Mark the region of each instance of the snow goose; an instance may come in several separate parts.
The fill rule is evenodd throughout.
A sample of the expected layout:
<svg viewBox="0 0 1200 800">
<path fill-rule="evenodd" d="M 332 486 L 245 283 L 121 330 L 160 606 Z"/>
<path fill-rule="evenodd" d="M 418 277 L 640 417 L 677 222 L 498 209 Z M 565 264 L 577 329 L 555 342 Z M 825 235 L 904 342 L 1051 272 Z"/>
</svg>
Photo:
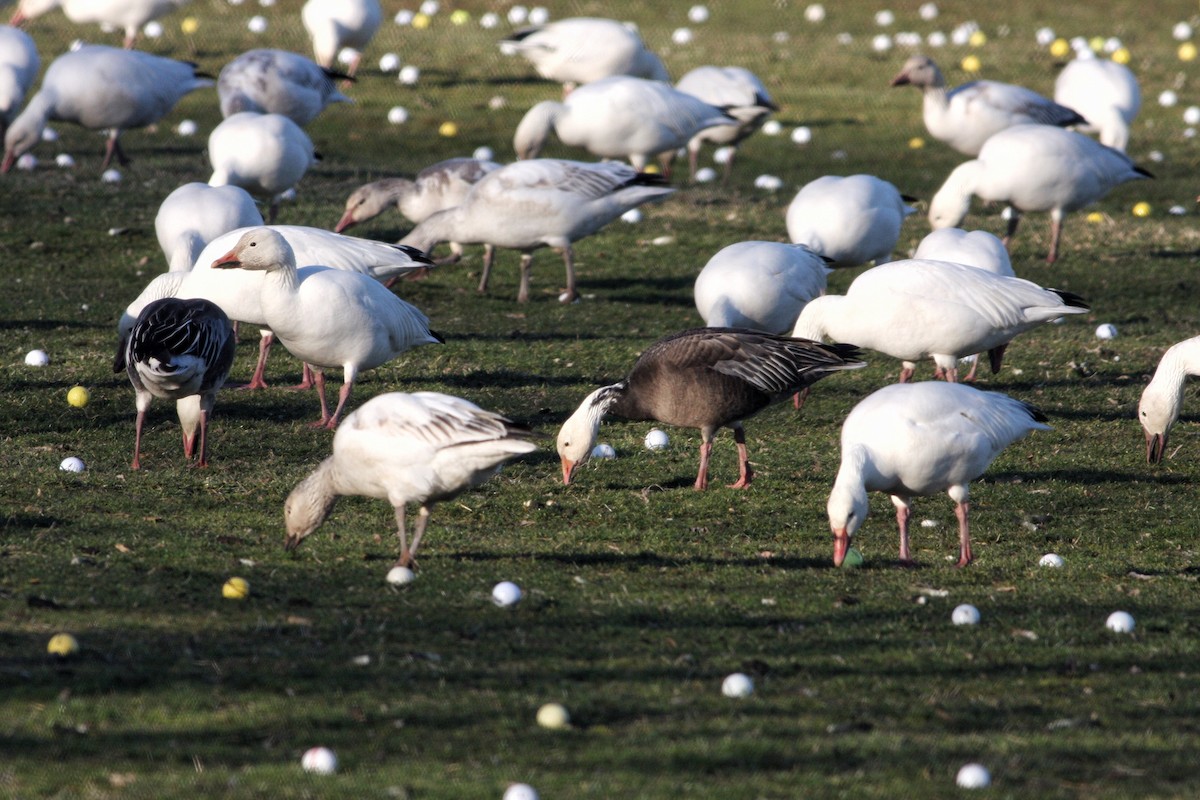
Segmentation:
<svg viewBox="0 0 1200 800">
<path fill-rule="evenodd" d="M 401 551 L 397 566 L 411 565 L 435 503 L 447 501 L 493 477 L 509 459 L 537 450 L 532 431 L 496 413 L 487 411 L 464 399 L 434 392 L 396 393 L 379 394 L 346 417 L 334 436 L 331 454 L 291 492 L 285 504 L 286 548 L 291 551 L 323 523 L 340 495 L 356 495 L 386 500 L 393 505 Z M 406 504 L 420 504 L 411 547 L 406 538 Z"/>
<path fill-rule="evenodd" d="M 1036 430 L 1049 430 L 1045 415 L 1032 406 L 999 393 L 982 391 L 962 384 L 923 382 L 883 387 L 858 403 L 846 418 L 841 433 L 841 464 L 826 507 L 834 540 L 834 565 L 841 565 L 851 541 L 869 513 L 868 491 L 888 492 L 895 507 L 900 537 L 900 562 L 911 565 L 908 526 L 911 513 L 910 498 L 946 491 L 955 502 L 960 535 L 959 568 L 972 561 L 968 519 L 970 482 L 979 477 L 1005 448 Z"/>
<path fill-rule="evenodd" d="M 169 113 L 181 98 L 195 89 L 212 85 L 212 81 L 199 75 L 192 64 L 139 52 L 92 45 L 62 55 L 51 63 L 37 92 L 10 126 L 5 136 L 5 153 L 0 172 L 7 172 L 18 157 L 36 146 L 49 120 L 59 120 L 77 124 L 89 129 L 111 131 L 101 169 L 105 169 L 114 155 L 123 163 L 129 162 L 117 141 L 122 130 L 150 125 Z"/>
<path fill-rule="evenodd" d="M 217 88 L 222 116 L 226 118 L 241 112 L 275 113 L 284 115 L 300 126 L 305 126 L 330 104 L 353 102 L 337 89 L 333 79 L 345 76 L 322 67 L 306 57 L 283 50 L 256 49 L 245 52 L 226 65 L 218 75 Z"/>
<path fill-rule="evenodd" d="M 1164 353 L 1150 382 L 1142 393 L 1139 403 L 1138 416 L 1144 431 L 1146 440 L 1146 455 L 1148 463 L 1160 463 L 1166 450 L 1169 433 L 1179 416 L 1182 408 L 1184 384 L 1187 377 L 1200 374 L 1200 337 L 1195 337 L 1175 344 Z"/>
<path fill-rule="evenodd" d="M 203 183 L 192 182 L 175 189 L 161 204 L 155 218 L 156 236 L 172 272 L 191 270 L 204 247 L 212 240 L 234 229 L 261 226 L 263 219 L 253 199 L 245 190 L 232 185 L 213 187 Z"/>
<path fill-rule="evenodd" d="M 985 141 L 994 134 L 1011 126 L 1023 124 L 1038 124 L 1062 127 L 1084 123 L 1084 118 L 1074 110 L 1058 104 L 1026 88 L 1010 84 L 984 80 L 974 81 L 948 91 L 941 71 L 929 57 L 917 55 L 910 58 L 891 82 L 891 86 L 912 85 L 922 90 L 924 123 L 930 134 L 964 155 L 974 156 L 979 153 Z"/>
<path fill-rule="evenodd" d="M 413 347 L 423 344 L 440 343 L 444 340 L 429 330 L 427 317 L 417 309 L 394 295 L 377 281 L 360 273 L 333 269 L 315 270 L 302 279 L 297 270 L 295 254 L 285 237 L 265 226 L 244 233 L 232 250 L 212 263 L 214 269 L 236 268 L 266 272 L 261 284 L 260 300 L 267 325 L 288 351 L 314 369 L 322 416 L 317 424 L 334 429 L 350 397 L 358 372 L 380 366 Z M 324 368 L 342 367 L 344 380 L 336 409 L 330 415 L 324 395 Z"/>
<path fill-rule="evenodd" d="M 361 52 L 370 42 L 379 28 L 382 20 L 382 10 L 378 0 L 308 0 L 301 9 L 301 19 L 312 40 L 315 60 L 324 67 L 331 69 L 344 47 L 354 51 L 348 67 L 349 76 L 354 76 L 361 59 Z"/>
<path fill-rule="evenodd" d="M 346 202 L 344 212 L 333 230 L 340 233 L 353 226 L 375 217 L 393 205 L 406 219 L 419 224 L 434 213 L 462 204 L 470 190 L 485 176 L 502 165 L 494 162 L 472 158 L 452 158 L 434 164 L 420 171 L 414 180 L 402 178 L 386 178 L 363 185 L 353 191 Z M 454 263 L 462 258 L 462 244 L 451 242 L 452 257 L 445 263 Z M 486 245 L 485 260 L 491 263 L 491 245 Z"/>
<path fill-rule="evenodd" d="M 224 119 L 211 133 L 208 142 L 209 157 L 214 171 L 208 182 L 211 186 L 236 185 L 255 195 L 270 199 L 268 222 L 273 222 L 278 210 L 278 195 L 293 187 L 319 158 L 309 137 L 293 120 L 280 114 L 241 112 Z"/>
<path fill-rule="evenodd" d="M 605 159 L 627 159 L 639 172 L 657 155 L 666 174 L 677 150 L 684 147 L 699 132 L 717 125 L 727 125 L 738 121 L 724 111 L 662 82 L 626 76 L 613 76 L 578 87 L 563 102 L 544 101 L 533 106 L 519 123 L 514 136 L 514 149 L 519 159 L 531 159 L 539 156 L 552 130 L 564 145 L 583 148 L 593 155 Z"/>
<path fill-rule="evenodd" d="M 1128 144 L 1130 126 L 1140 110 L 1141 92 L 1136 77 L 1126 66 L 1110 60 L 1088 57 L 1075 59 L 1067 64 L 1057 78 L 1055 86 L 1055 100 L 1078 111 L 1086 119 L 1087 125 L 1079 125 L 1076 129 L 1091 133 L 1098 132 L 1102 144 L 1124 152 Z"/>
<path fill-rule="evenodd" d="M 1022 212 L 1049 211 L 1051 223 L 1051 239 L 1047 262 L 1055 262 L 1058 256 L 1063 218 L 1068 213 L 1097 201 L 1118 185 L 1131 180 L 1153 177 L 1150 173 L 1134 164 L 1125 154 L 1101 144 L 1082 134 L 1044 125 L 1018 125 L 998 133 L 985 144 L 978 157 L 955 168 L 930 203 L 929 220 L 934 229 L 958 226 L 968 213 L 972 195 L 978 195 L 983 201 L 1005 201 L 1014 208 L 1003 242 L 1008 246 L 1016 230 Z"/>
<path fill-rule="evenodd" d="M 0 140 L 2 140 L 9 124 L 17 116 L 26 95 L 37 75 L 41 63 L 33 39 L 16 27 L 0 26 Z"/>
<path fill-rule="evenodd" d="M 750 71 L 740 67 L 700 66 L 685 74 L 675 85 L 676 90 L 692 95 L 713 106 L 722 109 L 737 122 L 720 125 L 700 131 L 687 144 L 690 172 L 694 178 L 697 169 L 699 152 L 705 142 L 733 148 L 724 165 L 724 178 L 728 179 L 738 144 L 760 128 L 772 111 L 778 110 L 760 79 Z"/>
<path fill-rule="evenodd" d="M 229 318 L 215 304 L 201 299 L 187 300 L 164 298 L 147 305 L 138 316 L 127 338 L 122 341 L 114 363 L 114 372 L 126 372 L 135 390 L 137 411 L 132 469 L 140 469 L 140 443 L 146 413 L 153 397 L 176 400 L 183 431 L 185 456 L 190 459 L 194 451 L 195 433 L 198 427 L 200 440 L 198 465 L 207 466 L 207 427 L 218 391 L 226 380 L 234 359 L 236 344 Z"/>
<path fill-rule="evenodd" d="M 561 299 L 568 303 L 577 298 L 572 243 L 592 234 L 630 209 L 649 201 L 662 198 L 675 191 L 659 176 L 641 173 L 627 165 L 615 162 L 591 163 L 551 159 L 537 159 L 513 163 L 490 172 L 473 187 L 461 205 L 433 214 L 415 227 L 401 242 L 429 253 L 438 242 L 480 243 L 522 251 L 520 285 L 517 302 L 528 302 L 533 250 L 547 245 L 562 252 L 566 270 L 566 293 Z M 486 258 L 478 291 L 486 291 L 492 262 Z"/>
<path fill-rule="evenodd" d="M 11 25 L 18 26 L 31 19 L 61 7 L 68 19 L 77 24 L 98 24 L 105 30 L 119 28 L 125 31 L 124 48 L 132 48 L 142 28 L 146 23 L 164 16 L 187 4 L 192 0 L 20 0 L 17 10 L 10 21 Z"/>
<path fill-rule="evenodd" d="M 791 242 L 805 245 L 837 267 L 857 266 L 871 261 L 880 264 L 891 260 L 891 254 L 899 239 L 901 226 L 905 218 L 915 210 L 905 204 L 905 199 L 892 184 L 873 176 L 860 174 L 846 177 L 825 176 L 812 181 L 801 188 L 786 211 L 786 226 Z"/>
<path fill-rule="evenodd" d="M 712 327 L 748 328 L 775 334 L 785 334 L 793 328 L 801 310 L 807 302 L 824 293 L 829 269 L 822 259 L 805 246 L 765 241 L 746 241 L 727 246 L 714 255 L 699 273 L 694 286 L 695 305 L 706 325 Z"/>
<path fill-rule="evenodd" d="M 826 295 L 810 301 L 801 312 L 792 335 L 819 340 L 824 337 L 856 344 L 905 361 L 899 382 L 909 381 L 916 361 L 932 357 L 937 367 L 937 376 L 956 382 L 958 358 L 988 351 L 994 372 L 999 370 L 1006 344 L 1017 335 L 1064 315 L 1085 313 L 1089 307 L 1077 294 L 1053 289 L 1045 289 L 1027 280 L 991 274 L 975 267 L 932 260 L 904 260 L 865 270 L 852 282 L 845 295 Z"/>
<path fill-rule="evenodd" d="M 829 345 L 743 329 L 725 328 L 696 328 L 664 337 L 642 352 L 626 379 L 591 392 L 563 425 L 556 443 L 562 465 L 564 485 L 570 483 L 575 469 L 588 458 L 595 443 L 602 418 L 609 412 L 630 420 L 653 420 L 670 425 L 700 429 L 702 438 L 699 468 L 694 486 L 698 491 L 707 488 L 709 459 L 715 434 L 724 426 L 733 430 L 739 456 L 739 478 L 730 488 L 745 488 L 752 480 L 742 421 L 776 402 L 788 397 L 835 371 L 865 367 L 855 346 L 842 344 Z"/>
<path fill-rule="evenodd" d="M 669 76 L 661 60 L 647 48 L 637 32 L 615 20 L 599 18 L 568 18 L 551 22 L 545 25 L 518 30 L 500 44 L 502 51 L 516 53 L 531 62 L 540 76 L 548 80 L 563 83 L 566 90 L 616 75 L 626 75 L 660 81 L 669 81 Z"/>
</svg>

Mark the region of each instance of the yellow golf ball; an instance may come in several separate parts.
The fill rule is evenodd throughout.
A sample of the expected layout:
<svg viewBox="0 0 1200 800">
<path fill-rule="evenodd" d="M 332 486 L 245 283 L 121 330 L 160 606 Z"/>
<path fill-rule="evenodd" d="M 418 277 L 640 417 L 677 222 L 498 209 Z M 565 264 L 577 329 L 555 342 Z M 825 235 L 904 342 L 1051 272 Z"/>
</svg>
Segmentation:
<svg viewBox="0 0 1200 800">
<path fill-rule="evenodd" d="M 1118 64 L 1127 65 L 1131 60 L 1131 52 L 1126 48 L 1122 47 L 1113 52 L 1111 56 L 1111 60 Z"/>
<path fill-rule="evenodd" d="M 47 645 L 47 652 L 52 655 L 62 658 L 66 658 L 78 652 L 79 646 L 77 641 L 70 633 L 60 633 L 53 636 L 49 641 Z"/>
<path fill-rule="evenodd" d="M 451 23 L 455 25 L 462 25 L 470 20 L 470 13 L 463 9 L 456 9 L 450 16 Z"/>
<path fill-rule="evenodd" d="M 1105 44 L 1105 38 L 1096 35 L 1089 40 L 1089 47 L 1095 52 L 1102 52 Z"/>
<path fill-rule="evenodd" d="M 1151 212 L 1151 208 L 1150 204 L 1144 201 L 1141 201 L 1134 205 L 1132 209 L 1133 214 L 1138 217 L 1147 217 Z"/>
<path fill-rule="evenodd" d="M 648 174 L 656 174 L 660 173 L 660 169 L 657 164 L 647 164 L 642 171 Z"/>
<path fill-rule="evenodd" d="M 1058 38 L 1050 45 L 1050 54 L 1056 58 L 1062 58 L 1068 55 L 1071 51 L 1071 47 L 1068 41 L 1063 38 Z"/>
<path fill-rule="evenodd" d="M 961 67 L 965 72 L 971 73 L 975 73 L 980 70 L 982 65 L 980 59 L 974 55 L 969 55 L 962 60 Z"/>
<path fill-rule="evenodd" d="M 925 145 L 925 140 L 921 137 L 914 137 L 909 140 L 908 146 L 912 149 L 922 149 Z"/>
<path fill-rule="evenodd" d="M 540 707 L 536 715 L 537 723 L 542 727 L 554 730 L 564 729 L 570 727 L 570 720 L 569 713 L 565 707 L 558 703 L 547 703 Z"/>
<path fill-rule="evenodd" d="M 1104 218 L 1102 213 L 1097 211 L 1089 212 L 1086 218 L 1086 222 L 1094 224 L 1102 222 Z"/>
<path fill-rule="evenodd" d="M 431 22 L 430 16 L 422 13 L 417 13 L 412 19 L 411 24 L 413 28 L 420 30 L 428 28 Z"/>
<path fill-rule="evenodd" d="M 982 31 L 977 30 L 970 34 L 968 42 L 971 47 L 980 47 L 987 43 L 987 35 Z"/>
<path fill-rule="evenodd" d="M 1197 55 L 1197 46 L 1191 42 L 1185 42 L 1179 46 L 1177 53 L 1180 60 L 1185 61 L 1191 61 L 1195 59 Z"/>
<path fill-rule="evenodd" d="M 228 599 L 240 600 L 244 599 L 250 594 L 250 588 L 249 583 L 244 579 L 240 577 L 233 577 L 226 581 L 222 588 L 222 596 Z"/>
<path fill-rule="evenodd" d="M 199 25 L 199 21 L 194 17 L 185 17 L 181 22 L 181 30 L 186 35 L 191 35 L 197 32 Z"/>
<path fill-rule="evenodd" d="M 458 131 L 458 127 L 454 122 L 446 121 L 441 124 L 438 131 L 441 136 L 446 137 L 453 137 L 457 135 Z"/>
<path fill-rule="evenodd" d="M 88 390 L 85 387 L 77 385 L 70 389 L 67 394 L 67 402 L 72 406 L 78 408 L 83 408 L 88 404 L 90 397 Z"/>
</svg>

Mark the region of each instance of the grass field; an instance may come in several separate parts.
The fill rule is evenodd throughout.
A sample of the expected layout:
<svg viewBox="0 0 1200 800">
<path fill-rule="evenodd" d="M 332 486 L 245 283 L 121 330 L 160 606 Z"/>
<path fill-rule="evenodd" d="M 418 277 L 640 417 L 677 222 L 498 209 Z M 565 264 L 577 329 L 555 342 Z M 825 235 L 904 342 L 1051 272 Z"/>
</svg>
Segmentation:
<svg viewBox="0 0 1200 800">
<path fill-rule="evenodd" d="M 1200 158 L 1181 113 L 1200 98 L 1196 63 L 1178 60 L 1172 26 L 1195 15 L 1195 3 L 943 3 L 937 20 L 920 20 L 916 1 L 895 5 L 896 25 L 878 28 L 872 3 L 831 3 L 823 23 L 805 22 L 803 2 L 711 2 L 709 22 L 688 23 L 688 4 L 551 3 L 552 17 L 592 14 L 635 20 L 676 77 L 700 63 L 742 64 L 762 76 L 780 107 L 783 135 L 748 140 L 729 186 L 688 184 L 635 225 L 617 223 L 576 247 L 582 303 L 560 306 L 561 259 L 538 253 L 532 303 L 516 305 L 516 254 L 502 252 L 489 295 L 475 294 L 480 252 L 397 291 L 428 314 L 446 345 L 418 349 L 362 377 L 352 405 L 385 391 L 444 390 L 531 424 L 549 436 L 592 388 L 621 377 L 643 347 L 664 334 L 697 325 L 691 282 L 712 253 L 736 240 L 784 238 L 783 212 L 799 185 L 825 174 L 873 173 L 926 201 L 961 157 L 938 143 L 909 147 L 922 130 L 917 92 L 886 88 L 910 50 L 872 51 L 876 33 L 945 31 L 975 19 L 988 43 L 933 51 L 953 84 L 968 79 L 956 63 L 975 52 L 986 76 L 1052 93 L 1057 63 L 1034 37 L 1043 25 L 1066 37 L 1121 37 L 1145 97 L 1128 151 L 1158 179 L 1118 188 L 1097 206 L 1098 222 L 1068 218 L 1061 261 L 1047 266 L 1048 225 L 1041 214 L 1027 218 L 1011 252 L 1018 275 L 1084 295 L 1094 312 L 1019 338 L 1000 373 L 978 382 L 1041 406 L 1054 426 L 1009 448 L 972 491 L 976 564 L 957 570 L 954 506 L 944 495 L 916 501 L 915 570 L 898 568 L 892 505 L 879 495 L 857 542 L 868 560 L 863 570 L 834 569 L 824 503 L 837 468 L 839 423 L 858 400 L 896 378 L 899 364 L 872 353 L 869 368 L 821 381 L 802 413 L 772 407 L 745 426 L 757 479 L 747 492 L 723 488 L 737 469 L 730 434 L 718 438 L 711 491 L 692 492 L 699 435 L 676 429 L 665 452 L 641 447 L 650 425 L 615 421 L 601 432 L 620 457 L 581 468 L 576 484 L 564 488 L 551 440 L 481 488 L 435 510 L 416 582 L 401 591 L 383 582 L 397 551 L 386 503 L 348 498 L 296 553 L 283 552 L 283 498 L 330 450 L 311 393 L 222 391 L 216 406 L 208 470 L 184 465 L 173 409 L 159 401 L 149 415 L 141 471 L 132 472 L 133 390 L 111 367 L 120 311 L 164 265 L 152 228 L 158 203 L 180 183 L 209 177 L 203 139 L 219 119 L 214 90 L 193 93 L 155 131 L 132 131 L 122 140 L 134 161 L 116 186 L 99 181 L 100 136 L 65 126 L 37 151 L 42 167 L 0 177 L 0 797 L 24 798 L 499 798 L 509 782 L 529 782 L 546 798 L 936 798 L 958 796 L 954 773 L 969 760 L 989 766 L 994 798 L 1195 797 L 1200 791 L 1198 560 L 1200 449 L 1192 391 L 1162 467 L 1147 467 L 1134 407 L 1164 348 L 1200 330 L 1196 180 Z M 424 31 L 384 23 L 348 105 L 330 108 L 308 128 L 324 156 L 278 221 L 331 227 L 354 186 L 488 146 L 510 159 L 511 133 L 526 107 L 560 93 L 494 44 L 511 26 L 481 29 L 479 14 L 509 8 L 468 1 L 471 22 L 453 26 L 447 2 Z M 212 75 L 241 50 L 264 45 L 308 51 L 294 0 L 267 7 L 195 0 L 199 31 L 189 41 L 174 15 L 148 50 L 197 60 Z M 30 24 L 46 65 L 73 37 L 103 38 L 54 14 Z M 299 755 L 317 743 L 335 749 L 342 766 L 332 777 L 304 774 Z M 374 68 L 387 50 L 423 70 L 414 88 Z M 563 702 L 574 719 L 569 731 L 539 729 L 534 714 L 547 701 Z M 720 695 L 721 678 L 736 670 L 755 677 L 756 694 L 739 702 Z M 527 595 L 514 609 L 494 608 L 488 595 L 498 580 L 515 580 Z M 81 652 L 62 662 L 46 655 L 46 642 L 59 630 L 76 635 Z M 388 214 L 354 232 L 393 241 L 409 226 Z M 268 369 L 272 383 L 295 383 L 300 365 L 281 352 Z M 244 334 L 232 380 L 249 378 L 258 337 Z M 929 230 L 922 213 L 906 221 L 900 249 L 908 253 Z M 1001 233 L 1000 209 L 975 207 L 966 224 Z M 1131 636 L 1108 633 L 1103 620 L 1122 608 L 1139 623 Z M 953 627 L 949 612 L 961 602 L 981 609 L 979 627 Z M 221 598 L 222 583 L 243 575 L 253 591 L 242 603 Z M 753 188 L 760 173 L 784 179 L 776 194 Z M 83 410 L 65 402 L 75 384 L 92 391 Z M 34 347 L 50 353 L 48 368 L 23 366 Z M 833 274 L 830 291 L 842 292 L 858 269 Z M 256 12 L 271 24 L 260 38 L 245 29 Z M 58 470 L 72 454 L 89 465 L 81 475 Z M 1052 550 L 1066 559 L 1061 571 L 1036 566 Z M 802 148 L 787 135 L 799 124 L 814 132 Z M 200 124 L 194 139 L 173 132 L 183 118 Z M 386 123 L 393 105 L 410 110 L 406 125 Z M 1107 321 L 1121 336 L 1101 342 L 1092 331 Z M 692 27 L 691 44 L 672 44 L 673 29 Z M 58 151 L 76 157 L 71 170 L 53 166 Z M 1165 89 L 1178 92 L 1177 107 L 1158 104 Z M 586 158 L 556 144 L 544 155 Z M 456 138 L 437 135 L 443 121 L 457 123 Z"/>
</svg>

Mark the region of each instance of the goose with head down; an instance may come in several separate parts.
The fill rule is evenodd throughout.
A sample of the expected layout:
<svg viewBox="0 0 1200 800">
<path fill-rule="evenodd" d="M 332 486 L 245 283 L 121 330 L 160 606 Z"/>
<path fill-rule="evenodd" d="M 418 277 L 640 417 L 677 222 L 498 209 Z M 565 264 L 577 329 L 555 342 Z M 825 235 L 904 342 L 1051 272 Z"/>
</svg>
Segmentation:
<svg viewBox="0 0 1200 800">
<path fill-rule="evenodd" d="M 670 81 L 664 64 L 644 43 L 636 31 L 614 19 L 576 17 L 552 21 L 546 24 L 518 30 L 501 42 L 502 51 L 521 55 L 530 62 L 541 77 L 564 84 L 565 90 L 616 75 L 626 75 L 658 81 Z"/>
<path fill-rule="evenodd" d="M 1147 462 L 1154 464 L 1160 463 L 1166 451 L 1169 435 L 1181 412 L 1184 387 L 1187 377 L 1200 374 L 1200 337 L 1193 337 L 1173 345 L 1162 356 L 1150 382 L 1143 391 L 1138 405 L 1138 418 L 1145 433 Z"/>
</svg>

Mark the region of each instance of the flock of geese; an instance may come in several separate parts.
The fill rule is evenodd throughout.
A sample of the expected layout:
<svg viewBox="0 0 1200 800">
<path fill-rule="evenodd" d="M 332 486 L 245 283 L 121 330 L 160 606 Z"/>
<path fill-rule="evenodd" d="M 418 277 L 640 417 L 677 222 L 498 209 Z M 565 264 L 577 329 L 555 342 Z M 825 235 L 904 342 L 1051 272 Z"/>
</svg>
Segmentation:
<svg viewBox="0 0 1200 800">
<path fill-rule="evenodd" d="M 137 412 L 133 468 L 139 468 L 143 421 L 152 397 L 176 401 L 186 456 L 207 464 L 207 424 L 234 359 L 234 322 L 260 326 L 264 332 L 251 387 L 264 387 L 267 355 L 274 339 L 303 362 L 320 399 L 319 426 L 335 430 L 331 454 L 286 499 L 287 546 L 292 549 L 325 520 L 339 495 L 384 498 L 394 507 L 403 567 L 411 564 L 433 506 L 485 481 L 507 460 L 536 449 L 531 430 L 462 399 L 432 392 L 382 394 L 349 411 L 356 376 L 416 347 L 444 342 L 423 313 L 387 289 L 393 279 L 461 258 L 465 245 L 484 245 L 483 292 L 498 247 L 521 252 L 520 303 L 529 301 L 533 251 L 551 246 L 565 259 L 565 303 L 578 298 L 572 244 L 643 204 L 668 198 L 671 160 L 686 151 L 693 176 L 704 144 L 735 148 L 777 108 L 760 79 L 741 67 L 700 67 L 672 86 L 663 63 L 629 27 L 608 19 L 570 18 L 515 32 L 501 46 L 528 59 L 541 77 L 563 84 L 564 96 L 533 105 L 513 133 L 514 164 L 457 157 L 431 166 L 412 179 L 390 178 L 362 186 L 349 197 L 334 231 L 273 224 L 279 194 L 295 186 L 316 159 L 304 126 L 330 105 L 349 101 L 337 83 L 347 76 L 332 68 L 343 47 L 359 53 L 381 24 L 378 0 L 308 0 L 301 14 L 315 57 L 271 49 L 251 50 L 228 63 L 215 81 L 223 120 L 208 139 L 212 178 L 180 187 L 161 203 L 155 228 L 170 271 L 154 279 L 125 311 L 114 370 L 126 372 L 135 389 Z M 959 383 L 959 361 L 986 353 L 995 372 L 1013 338 L 1058 318 L 1088 311 L 1083 298 L 1015 277 L 1006 249 L 1022 212 L 1049 212 L 1052 231 L 1049 261 L 1060 253 L 1063 218 L 1125 182 L 1150 176 L 1123 153 L 1140 100 L 1137 82 L 1123 65 L 1081 58 L 1063 70 L 1055 101 L 1010 84 L 979 80 L 950 90 L 933 60 L 915 55 L 891 82 L 920 89 L 928 133 L 970 158 L 949 176 L 930 204 L 931 233 L 910 260 L 892 261 L 904 219 L 915 211 L 895 186 L 873 175 L 824 176 L 802 187 L 786 213 L 788 243 L 749 240 L 715 253 L 695 282 L 695 304 L 706 326 L 667 335 L 644 350 L 623 381 L 592 391 L 562 426 L 556 442 L 566 484 L 590 456 L 606 414 L 697 429 L 702 434 L 695 489 L 706 489 L 713 438 L 722 427 L 732 428 L 739 456 L 738 489 L 753 479 L 742 422 L 773 403 L 802 396 L 819 379 L 864 366 L 862 349 L 901 360 L 900 383 L 878 390 L 857 405 L 842 425 L 842 462 L 827 506 L 837 565 L 868 514 L 867 492 L 887 492 L 896 506 L 901 561 L 909 561 L 909 498 L 947 491 L 960 524 L 960 567 L 971 561 L 968 487 L 1010 443 L 1046 426 L 1044 414 L 1019 400 Z M 118 134 L 160 120 L 185 94 L 214 84 L 189 64 L 131 50 L 141 26 L 188 0 L 20 0 L 11 27 L 0 27 L 0 119 L 6 172 L 33 150 L 50 120 L 109 132 L 102 170 L 112 158 L 127 161 Z M 1150 462 L 1160 460 L 1181 405 L 1183 380 L 1200 365 L 1200 336 L 1168 350 L 1139 407 Z M 75 22 L 102 22 L 125 30 L 125 49 L 87 44 L 55 59 L 26 103 L 41 62 L 30 38 L 16 26 L 58 6 Z M 415 225 L 397 246 L 353 238 L 342 232 L 393 207 Z M 960 230 L 974 196 L 1012 206 L 1007 236 Z M 830 269 L 868 264 L 842 297 L 825 293 Z M 550 135 L 604 162 L 539 158 Z M 332 411 L 324 393 L 325 370 L 341 368 L 344 382 Z M 933 360 L 938 380 L 910 383 L 919 361 Z M 405 507 L 421 507 L 410 546 L 406 533 Z M 450 242 L 451 256 L 434 261 L 433 249 Z M 269 207 L 265 221 L 253 197 Z M 643 171 L 657 160 L 662 174 Z"/>
</svg>

